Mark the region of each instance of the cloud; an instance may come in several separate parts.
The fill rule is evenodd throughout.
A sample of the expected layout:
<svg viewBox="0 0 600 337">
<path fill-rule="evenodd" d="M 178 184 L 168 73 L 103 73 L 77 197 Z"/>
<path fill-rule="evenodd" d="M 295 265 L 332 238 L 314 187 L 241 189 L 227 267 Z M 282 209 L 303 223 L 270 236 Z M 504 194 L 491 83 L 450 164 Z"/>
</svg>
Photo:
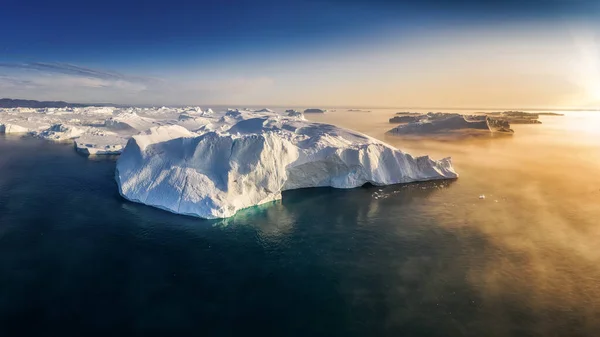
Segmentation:
<svg viewBox="0 0 600 337">
<path fill-rule="evenodd" d="M 5 68 L 17 70 L 22 70 L 55 74 L 71 75 L 73 76 L 91 78 L 101 79 L 113 81 L 122 80 L 120 81 L 141 82 L 151 82 L 155 79 L 133 76 L 127 76 L 119 73 L 87 68 L 65 63 L 53 63 L 33 62 L 31 63 L 0 63 L 0 68 Z"/>
<path fill-rule="evenodd" d="M 221 102 L 246 104 L 256 99 L 267 100 L 274 83 L 272 78 L 262 76 L 256 77 L 234 76 L 222 78 L 208 78 L 199 73 L 197 79 L 155 78 L 129 75 L 97 69 L 87 68 L 71 64 L 34 62 L 35 63 L 0 63 L 0 68 L 5 74 L 0 73 L 0 88 L 3 96 L 20 98 L 66 100 L 76 102 L 109 102 L 127 104 L 195 104 Z"/>
<path fill-rule="evenodd" d="M 111 101 L 115 100 L 120 102 L 143 101 L 144 91 L 161 86 L 161 80 L 148 77 L 132 76 L 108 71 L 89 68 L 63 63 L 44 63 L 40 62 L 28 63 L 6 63 L 0 63 L 0 69 L 6 74 L 0 74 L 0 88 L 4 97 L 22 97 L 34 99 L 53 99 L 68 100 L 76 102 L 85 101 Z"/>
<path fill-rule="evenodd" d="M 36 88 L 51 91 L 60 91 L 61 88 L 71 90 L 75 88 L 90 89 L 103 89 L 101 93 L 106 94 L 108 90 L 118 90 L 130 93 L 138 93 L 145 90 L 149 87 L 160 83 L 160 80 L 148 77 L 124 75 L 119 73 L 83 67 L 75 65 L 63 63 L 52 63 L 35 62 L 31 63 L 0 63 L 0 68 L 12 73 L 11 76 L 0 76 L 0 86 L 4 88 L 9 87 L 15 89 L 32 89 Z"/>
<path fill-rule="evenodd" d="M 27 82 L 37 86 L 44 87 L 54 86 L 68 88 L 74 88 L 78 87 L 83 88 L 112 89 L 124 90 L 130 92 L 140 92 L 147 89 L 147 85 L 141 83 L 131 82 L 119 79 L 120 80 L 110 80 L 98 78 L 80 77 L 68 75 L 58 75 L 50 77 L 37 77 Z"/>
<path fill-rule="evenodd" d="M 24 80 L 5 75 L 0 75 L 0 88 L 6 89 L 7 88 L 24 88 L 22 89 L 30 88 L 34 87 L 34 86 L 33 82 L 28 80 Z"/>
</svg>

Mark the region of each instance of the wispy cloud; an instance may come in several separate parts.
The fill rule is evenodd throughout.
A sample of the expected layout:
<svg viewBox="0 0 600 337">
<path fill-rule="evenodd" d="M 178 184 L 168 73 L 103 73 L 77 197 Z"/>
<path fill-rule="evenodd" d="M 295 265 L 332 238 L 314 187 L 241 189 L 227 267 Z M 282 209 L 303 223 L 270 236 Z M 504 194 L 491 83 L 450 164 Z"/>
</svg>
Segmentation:
<svg viewBox="0 0 600 337">
<path fill-rule="evenodd" d="M 119 80 L 123 81 L 140 82 L 152 82 L 157 80 L 152 78 L 124 75 L 119 73 L 83 67 L 65 63 L 53 63 L 33 62 L 31 63 L 0 63 L 0 68 L 6 68 L 16 70 L 21 70 L 38 72 L 56 74 L 70 75 L 80 77 L 92 78 L 115 81 Z"/>
<path fill-rule="evenodd" d="M 89 68 L 63 63 L 44 63 L 40 62 L 28 63 L 5 63 L 0 63 L 0 69 L 5 73 L 0 75 L 0 88 L 3 96 L 12 96 L 38 99 L 59 99 L 77 101 L 109 101 L 113 100 L 124 101 L 134 100 L 147 91 L 161 85 L 162 81 L 154 78 L 128 75 L 115 72 Z"/>
<path fill-rule="evenodd" d="M 0 88 L 31 88 L 34 86 L 33 82 L 28 80 L 24 80 L 10 76 L 0 74 Z"/>
<path fill-rule="evenodd" d="M 136 93 L 148 89 L 148 87 L 145 83 L 133 82 L 119 79 L 117 80 L 112 80 L 97 78 L 81 77 L 70 75 L 57 75 L 50 77 L 39 77 L 31 79 L 28 82 L 39 87 L 47 87 L 54 86 L 68 88 L 85 88 L 108 89 L 112 89 L 123 90 Z"/>
<path fill-rule="evenodd" d="M 261 76 L 257 77 L 235 76 L 210 79 L 199 74 L 198 79 L 155 78 L 151 77 L 135 76 L 104 70 L 88 68 L 66 63 L 45 63 L 41 62 L 25 63 L 0 63 L 0 88 L 3 96 L 11 96 L 39 99 L 57 99 L 78 102 L 89 101 L 140 104 L 193 104 L 205 102 L 249 102 L 257 95 L 264 96 L 273 88 L 274 82 L 273 78 Z"/>
</svg>

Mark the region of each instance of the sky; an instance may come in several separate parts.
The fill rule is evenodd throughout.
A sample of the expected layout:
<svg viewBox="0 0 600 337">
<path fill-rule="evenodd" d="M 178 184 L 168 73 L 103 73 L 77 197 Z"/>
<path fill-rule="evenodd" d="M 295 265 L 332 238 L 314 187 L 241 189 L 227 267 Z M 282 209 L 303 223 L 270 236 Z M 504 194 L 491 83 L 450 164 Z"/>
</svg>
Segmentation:
<svg viewBox="0 0 600 337">
<path fill-rule="evenodd" d="M 267 0 L 149 1 L 105 0 L 101 1 L 61 0 L 51 1 L 3 0 L 0 16 L 0 97 L 148 105 L 217 105 L 415 107 L 478 108 L 600 108 L 600 15 L 600 1 L 592 0 L 422 0 L 418 1 L 356 0 Z"/>
</svg>

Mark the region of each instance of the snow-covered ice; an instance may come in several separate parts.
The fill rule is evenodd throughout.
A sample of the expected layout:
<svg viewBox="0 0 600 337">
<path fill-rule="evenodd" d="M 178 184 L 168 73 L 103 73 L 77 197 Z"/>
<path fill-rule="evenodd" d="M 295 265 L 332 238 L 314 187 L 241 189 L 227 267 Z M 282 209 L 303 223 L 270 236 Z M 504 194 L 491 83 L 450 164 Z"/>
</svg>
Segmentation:
<svg viewBox="0 0 600 337">
<path fill-rule="evenodd" d="M 291 109 L 287 110 L 284 112 L 286 113 L 288 117 L 296 117 L 302 119 L 304 119 L 304 116 L 302 112 Z"/>
<path fill-rule="evenodd" d="M 75 149 L 79 152 L 86 155 L 116 155 L 121 153 L 127 142 L 128 138 L 115 134 L 106 133 L 102 134 L 86 134 L 78 138 L 74 139 Z"/>
<path fill-rule="evenodd" d="M 87 107 L 85 108 L 42 108 L 38 109 L 26 108 L 20 108 L 0 109 L 0 133 L 19 133 L 58 142 L 73 141 L 77 151 L 90 155 L 104 155 L 119 154 L 131 136 L 155 126 L 178 123 L 178 117 L 183 116 L 184 109 L 159 108 L 161 109 L 139 108 Z M 185 109 L 186 114 L 199 118 L 203 115 L 212 113 L 212 110 L 204 111 L 197 107 Z M 191 128 L 198 128 L 206 125 L 206 120 L 197 120 L 193 123 L 186 122 L 181 118 L 181 125 L 187 125 Z"/>
<path fill-rule="evenodd" d="M 79 137 L 86 132 L 85 128 L 62 124 L 54 124 L 49 128 L 37 133 L 36 136 L 42 138 L 55 141 L 64 141 L 73 139 Z"/>
<path fill-rule="evenodd" d="M 139 131 L 146 130 L 154 126 L 160 125 L 159 121 L 155 119 L 146 117 L 142 117 L 134 112 L 125 112 L 110 118 L 105 121 L 105 125 L 108 129 L 122 131 L 130 130 L 135 130 Z"/>
<path fill-rule="evenodd" d="M 0 123 L 0 134 L 5 133 L 3 134 L 23 133 L 28 133 L 29 129 L 21 126 L 8 123 Z"/>
<path fill-rule="evenodd" d="M 223 125 L 216 131 L 202 131 L 192 132 L 179 125 L 163 126 L 152 128 L 131 138 L 117 163 L 116 177 L 120 192 L 125 198 L 173 212 L 207 218 L 222 218 L 231 216 L 241 209 L 280 199 L 282 191 L 301 188 L 329 186 L 339 188 L 353 188 L 366 184 L 383 185 L 457 177 L 449 158 L 435 161 L 426 156 L 415 158 L 388 145 L 365 135 L 331 125 L 308 122 L 299 118 L 269 113 L 230 111 L 213 123 Z"/>
</svg>

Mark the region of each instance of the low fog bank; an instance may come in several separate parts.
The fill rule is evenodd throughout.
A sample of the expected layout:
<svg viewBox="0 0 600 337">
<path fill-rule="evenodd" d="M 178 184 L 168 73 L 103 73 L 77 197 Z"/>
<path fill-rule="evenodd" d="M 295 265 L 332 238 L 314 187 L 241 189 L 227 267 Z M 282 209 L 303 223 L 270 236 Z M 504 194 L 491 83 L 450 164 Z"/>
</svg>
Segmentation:
<svg viewBox="0 0 600 337">
<path fill-rule="evenodd" d="M 458 235 L 481 235 L 494 252 L 479 252 L 474 255 L 466 254 L 464 263 L 469 264 L 468 279 L 484 298 L 495 303 L 503 302 L 509 316 L 510 301 L 522 301 L 536 309 L 552 310 L 556 313 L 577 312 L 590 319 L 600 313 L 600 309 L 593 299 L 600 297 L 600 251 L 597 246 L 600 241 L 600 174 L 600 112 L 571 112 L 562 117 L 542 116 L 542 125 L 514 125 L 515 135 L 508 137 L 465 137 L 452 140 L 435 140 L 427 137 L 409 138 L 388 135 L 390 110 L 376 114 L 345 113 L 329 114 L 308 118 L 352 128 L 384 141 L 414 155 L 430 154 L 434 159 L 451 156 L 460 178 L 445 191 L 434 196 L 435 203 L 430 212 L 439 226 Z M 539 322 L 540 333 L 550 333 L 556 327 L 550 318 L 547 322 Z M 486 199 L 479 199 L 479 195 L 485 195 Z"/>
</svg>

